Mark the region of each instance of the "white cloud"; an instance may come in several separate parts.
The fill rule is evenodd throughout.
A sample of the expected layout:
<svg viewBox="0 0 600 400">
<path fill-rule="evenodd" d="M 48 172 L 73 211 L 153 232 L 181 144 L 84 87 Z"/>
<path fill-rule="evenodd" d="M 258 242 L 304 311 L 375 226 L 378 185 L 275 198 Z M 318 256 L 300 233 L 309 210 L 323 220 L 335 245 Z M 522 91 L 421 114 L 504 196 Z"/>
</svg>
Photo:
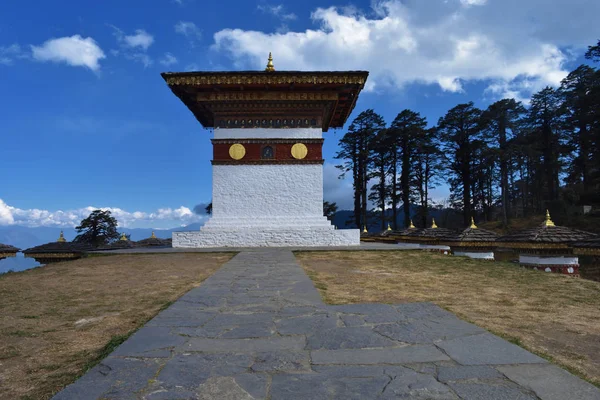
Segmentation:
<svg viewBox="0 0 600 400">
<path fill-rule="evenodd" d="M 128 47 L 133 48 L 139 47 L 146 51 L 151 45 L 154 41 L 154 37 L 145 31 L 146 30 L 139 29 L 136 30 L 134 35 L 127 35 L 123 36 L 122 40 Z"/>
<path fill-rule="evenodd" d="M 567 73 L 565 63 L 571 57 L 564 47 L 584 47 L 596 34 L 593 15 L 600 15 L 600 2 L 586 2 L 588 9 L 584 11 L 580 5 L 569 0 L 559 0 L 549 3 L 538 0 L 526 2 L 511 0 L 495 2 L 469 1 L 474 7 L 465 7 L 459 0 L 437 1 L 386 0 L 374 3 L 372 13 L 367 15 L 355 9 L 317 8 L 310 16 L 319 28 L 298 32 L 273 33 L 236 29 L 224 29 L 214 34 L 213 49 L 227 53 L 233 60 L 236 68 L 262 68 L 266 51 L 272 51 L 277 70 L 351 70 L 362 69 L 371 71 L 366 90 L 390 87 L 396 89 L 412 83 L 437 84 L 443 91 L 460 92 L 468 82 L 481 81 L 505 84 L 526 95 L 528 88 L 514 83 L 525 81 L 533 87 L 558 84 Z M 578 24 L 563 24 L 573 12 L 573 8 L 580 11 Z M 556 26 L 560 26 L 561 35 L 555 35 Z M 558 20 L 561 11 L 564 17 Z"/>
<path fill-rule="evenodd" d="M 187 37 L 189 41 L 191 47 L 194 47 L 197 42 L 201 40 L 202 35 L 202 31 L 197 27 L 195 23 L 187 21 L 178 21 L 174 26 L 175 32 L 183 35 Z"/>
<path fill-rule="evenodd" d="M 283 5 L 272 5 L 264 4 L 262 5 L 257 5 L 257 9 L 263 12 L 263 13 L 270 14 L 282 20 L 294 20 L 298 17 L 293 13 L 286 13 Z"/>
<path fill-rule="evenodd" d="M 323 200 L 331 203 L 335 202 L 337 205 L 339 210 L 353 210 L 353 195 L 352 182 L 351 178 L 339 179 L 341 171 L 336 168 L 334 164 L 326 163 L 325 162 L 323 170 L 323 179 L 324 183 L 323 192 Z"/>
<path fill-rule="evenodd" d="M 165 53 L 163 58 L 160 61 L 160 63 L 166 66 L 169 66 L 177 63 L 178 61 L 176 57 L 171 53 L 167 52 L 168 53 Z"/>
<path fill-rule="evenodd" d="M 33 58 L 39 61 L 63 62 L 73 66 L 84 66 L 96 72 L 100 69 L 99 61 L 106 57 L 104 53 L 92 37 L 83 38 L 79 35 L 72 35 L 74 36 L 51 39 L 45 42 L 40 46 L 31 46 Z"/>
<path fill-rule="evenodd" d="M 469 6 L 478 6 L 485 5 L 487 2 L 487 0 L 460 0 L 461 4 L 468 7 Z"/>
<path fill-rule="evenodd" d="M 32 227 L 46 226 L 57 227 L 75 227 L 94 210 L 99 209 L 111 211 L 112 216 L 116 218 L 120 227 L 142 226 L 151 227 L 158 225 L 171 224 L 173 226 L 185 225 L 201 221 L 207 218 L 206 216 L 196 215 L 188 208 L 183 206 L 174 209 L 170 208 L 162 208 L 150 213 L 138 211 L 130 212 L 119 208 L 111 207 L 98 207 L 90 206 L 78 209 L 52 211 L 36 209 L 21 209 L 7 205 L 1 198 L 0 201 L 0 225 L 18 225 Z"/>
<path fill-rule="evenodd" d="M 15 58 L 24 58 L 26 57 L 22 51 L 20 46 L 17 44 L 13 44 L 9 46 L 0 46 L 0 65 L 12 65 Z"/>
<path fill-rule="evenodd" d="M 143 29 L 137 29 L 133 35 L 126 35 L 122 30 L 115 26 L 110 25 L 114 29 L 114 34 L 121 48 L 121 51 L 115 50 L 111 50 L 112 54 L 116 56 L 122 54 L 125 58 L 142 63 L 146 67 L 150 66 L 153 62 L 151 58 L 147 53 L 148 48 L 154 43 L 154 37 Z"/>
</svg>

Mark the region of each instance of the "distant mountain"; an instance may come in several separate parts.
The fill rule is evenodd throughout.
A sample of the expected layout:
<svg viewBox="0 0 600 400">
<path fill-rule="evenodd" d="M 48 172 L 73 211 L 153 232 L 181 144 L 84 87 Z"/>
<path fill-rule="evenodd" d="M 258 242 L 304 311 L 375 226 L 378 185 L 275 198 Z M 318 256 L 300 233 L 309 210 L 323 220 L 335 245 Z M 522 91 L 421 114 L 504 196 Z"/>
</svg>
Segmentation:
<svg viewBox="0 0 600 400">
<path fill-rule="evenodd" d="M 77 234 L 74 228 L 41 227 L 27 227 L 15 225 L 8 226 L 0 226 L 0 243 L 13 245 L 24 250 L 36 246 L 57 240 L 62 230 L 66 239 L 71 241 Z M 153 231 L 158 238 L 171 238 L 172 232 L 183 231 L 199 230 L 202 224 L 200 223 L 193 223 L 184 227 L 180 227 L 169 229 L 162 229 L 140 228 L 131 229 L 125 228 L 118 228 L 118 231 L 131 235 L 131 240 L 137 241 L 150 237 Z"/>
</svg>

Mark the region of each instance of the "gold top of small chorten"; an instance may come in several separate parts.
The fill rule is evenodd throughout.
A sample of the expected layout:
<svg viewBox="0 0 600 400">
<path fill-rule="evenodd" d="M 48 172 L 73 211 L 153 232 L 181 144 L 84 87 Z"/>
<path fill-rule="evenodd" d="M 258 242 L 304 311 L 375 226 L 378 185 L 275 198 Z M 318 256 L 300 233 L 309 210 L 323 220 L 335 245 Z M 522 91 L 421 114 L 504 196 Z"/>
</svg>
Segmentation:
<svg viewBox="0 0 600 400">
<path fill-rule="evenodd" d="M 471 224 L 470 228 L 475 229 L 477 229 L 477 225 L 476 227 L 473 216 L 471 219 Z"/>
<path fill-rule="evenodd" d="M 123 232 L 120 238 L 121 241 L 126 241 L 128 240 L 124 232 Z"/>
<path fill-rule="evenodd" d="M 272 72 L 276 71 L 275 70 L 273 63 L 273 60 L 271 52 L 269 52 L 268 62 L 266 67 L 265 71 Z"/>
<path fill-rule="evenodd" d="M 66 239 L 64 237 L 63 231 L 61 230 L 59 238 L 58 237 L 57 242 L 66 242 Z"/>
<path fill-rule="evenodd" d="M 546 212 L 545 226 L 555 226 L 554 222 L 551 219 L 550 214 L 548 209 Z"/>
<path fill-rule="evenodd" d="M 389 223 L 388 223 L 387 227 L 387 231 L 391 231 L 392 230 Z"/>
<path fill-rule="evenodd" d="M 364 233 L 368 233 L 366 225 L 364 225 L 363 232 Z"/>
<path fill-rule="evenodd" d="M 157 237 L 156 238 L 155 233 L 156 232 L 152 231 L 151 238 L 156 239 Z"/>
<path fill-rule="evenodd" d="M 409 228 L 412 228 L 410 229 L 415 228 L 416 228 L 413 223 L 412 219 L 410 219 L 410 224 Z"/>
<path fill-rule="evenodd" d="M 436 229 L 434 228 L 438 228 L 438 227 L 435 222 L 435 220 L 436 219 L 432 218 L 432 224 L 431 228 Z"/>
</svg>

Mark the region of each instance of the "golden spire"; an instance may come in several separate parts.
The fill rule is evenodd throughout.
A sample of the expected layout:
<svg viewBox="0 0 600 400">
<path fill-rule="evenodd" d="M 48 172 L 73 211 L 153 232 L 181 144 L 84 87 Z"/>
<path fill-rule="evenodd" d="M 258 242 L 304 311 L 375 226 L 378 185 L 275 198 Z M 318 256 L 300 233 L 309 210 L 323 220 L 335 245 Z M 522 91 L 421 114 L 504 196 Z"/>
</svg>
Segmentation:
<svg viewBox="0 0 600 400">
<path fill-rule="evenodd" d="M 546 212 L 545 226 L 555 226 L 554 222 L 551 219 L 550 214 L 548 209 Z"/>
<path fill-rule="evenodd" d="M 387 231 L 391 231 L 392 230 L 389 223 L 388 222 Z"/>
<path fill-rule="evenodd" d="M 364 233 L 368 233 L 366 225 L 364 225 L 363 232 Z"/>
<path fill-rule="evenodd" d="M 432 224 L 431 228 L 438 228 L 438 227 L 435 222 L 435 220 L 436 219 L 432 218 Z"/>
<path fill-rule="evenodd" d="M 63 232 L 61 229 L 60 234 L 60 235 L 58 239 L 57 238 L 57 242 L 66 242 L 66 238 L 65 240 Z"/>
<path fill-rule="evenodd" d="M 126 241 L 128 240 L 124 232 L 123 232 L 120 238 L 121 241 Z"/>
<path fill-rule="evenodd" d="M 150 238 L 156 239 L 157 237 L 156 238 L 155 233 L 153 230 Z"/>
<path fill-rule="evenodd" d="M 265 71 L 270 72 L 274 72 L 275 70 L 273 63 L 273 60 L 271 52 L 269 52 L 268 62 Z"/>
<path fill-rule="evenodd" d="M 478 227 L 475 224 L 473 216 L 471 219 L 471 224 L 470 228 L 475 229 Z"/>
<path fill-rule="evenodd" d="M 416 228 L 413 223 L 412 219 L 410 219 L 410 224 L 409 228 L 412 229 L 412 228 Z"/>
</svg>

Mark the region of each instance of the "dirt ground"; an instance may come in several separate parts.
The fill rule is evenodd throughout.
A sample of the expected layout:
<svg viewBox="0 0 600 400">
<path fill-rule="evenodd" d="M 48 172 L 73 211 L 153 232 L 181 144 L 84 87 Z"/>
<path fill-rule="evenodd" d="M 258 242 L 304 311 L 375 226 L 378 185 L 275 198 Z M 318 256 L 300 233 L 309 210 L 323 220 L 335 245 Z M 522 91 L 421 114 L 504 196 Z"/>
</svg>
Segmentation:
<svg viewBox="0 0 600 400">
<path fill-rule="evenodd" d="M 387 252 L 377 251 L 357 252 L 301 252 L 296 254 L 300 263 L 315 282 L 325 301 L 331 304 L 371 302 L 394 303 L 428 301 L 435 303 L 467 320 L 506 338 L 558 364 L 600 387 L 600 283 L 562 275 L 522 269 L 511 263 L 485 261 L 418 251 Z"/>
<path fill-rule="evenodd" d="M 193 287 L 197 286 L 234 255 L 230 253 L 178 254 L 116 255 L 86 258 L 75 261 L 58 263 L 27 271 L 0 275 L 0 399 L 47 399 L 63 387 L 72 382 L 96 361 L 161 310 Z"/>
</svg>

